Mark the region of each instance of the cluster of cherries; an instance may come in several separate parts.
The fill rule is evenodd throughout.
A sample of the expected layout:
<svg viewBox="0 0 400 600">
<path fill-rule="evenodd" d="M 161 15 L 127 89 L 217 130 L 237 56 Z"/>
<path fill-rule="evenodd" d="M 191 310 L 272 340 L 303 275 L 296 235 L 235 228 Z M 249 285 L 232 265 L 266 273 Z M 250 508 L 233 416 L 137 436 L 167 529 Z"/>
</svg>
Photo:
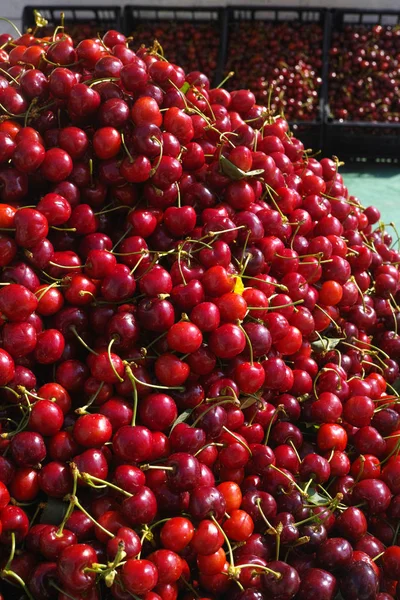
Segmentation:
<svg viewBox="0 0 400 600">
<path fill-rule="evenodd" d="M 257 101 L 261 104 L 267 104 L 273 86 L 272 98 L 269 102 L 272 108 L 278 112 L 283 109 L 286 118 L 291 121 L 310 121 L 318 118 L 319 96 L 321 84 L 323 29 L 319 23 L 295 22 L 288 21 L 280 22 L 267 22 L 260 20 L 243 20 L 231 24 L 227 57 L 226 72 L 232 71 L 236 74 L 231 86 L 240 82 L 243 87 L 249 87 L 254 93 Z"/>
<path fill-rule="evenodd" d="M 171 20 L 167 19 L 158 21 L 145 21 L 137 26 L 132 33 L 134 42 L 137 47 L 142 43 L 150 47 L 155 39 L 159 41 L 166 55 L 171 62 L 179 63 L 186 71 L 200 70 L 211 80 L 215 77 L 218 61 L 221 31 L 219 22 L 211 20 L 207 21 L 195 20 L 190 21 L 182 19 Z"/>
<path fill-rule="evenodd" d="M 334 33 L 330 55 L 329 92 L 329 101 L 331 113 L 335 119 L 359 121 L 386 121 L 400 123 L 400 100 L 399 96 L 400 78 L 400 28 L 379 25 L 355 27 L 347 24 L 343 29 Z"/>
<path fill-rule="evenodd" d="M 27 34 L 1 38 L 0 125 L 0 572 L 2 599 L 37 600 L 187 600 L 225 598 L 236 600 L 399 600 L 400 578 L 400 401 L 392 385 L 398 379 L 400 354 L 400 256 L 375 207 L 366 208 L 345 188 L 337 159 L 316 160 L 290 132 L 286 121 L 256 101 L 252 91 L 213 88 L 202 72 L 188 72 L 165 59 L 158 44 L 133 52 L 123 34 L 109 30 L 102 39 L 86 39 L 77 44 L 61 31 L 46 39 Z"/>
</svg>

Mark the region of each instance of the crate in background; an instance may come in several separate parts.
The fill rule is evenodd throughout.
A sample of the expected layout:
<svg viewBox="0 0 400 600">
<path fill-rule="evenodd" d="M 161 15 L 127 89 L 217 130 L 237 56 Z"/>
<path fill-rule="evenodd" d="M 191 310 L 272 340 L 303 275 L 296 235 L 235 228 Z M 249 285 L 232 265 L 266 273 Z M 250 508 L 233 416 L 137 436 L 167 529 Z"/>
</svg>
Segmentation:
<svg viewBox="0 0 400 600">
<path fill-rule="evenodd" d="M 400 161 L 400 122 L 380 121 L 371 120 L 371 115 L 364 120 L 360 114 L 349 114 L 337 107 L 335 98 L 342 98 L 346 95 L 338 89 L 336 93 L 332 84 L 333 80 L 330 74 L 331 70 L 338 70 L 339 62 L 345 60 L 346 56 L 341 53 L 337 55 L 343 57 L 338 60 L 332 50 L 336 44 L 342 48 L 346 36 L 355 31 L 361 34 L 371 31 L 374 26 L 380 25 L 386 28 L 399 28 L 400 22 L 400 11 L 379 10 L 337 9 L 332 12 L 332 26 L 329 32 L 328 44 L 330 49 L 329 56 L 325 117 L 325 141 L 326 153 L 333 154 L 348 160 L 363 161 L 367 160 L 384 161 Z M 367 94 L 365 80 L 367 76 L 374 77 L 374 72 L 364 74 L 360 71 L 360 98 L 367 99 Z M 345 66 L 339 73 L 339 82 L 345 85 L 348 70 Z M 361 48 L 365 48 L 367 44 L 362 41 Z M 400 100 L 398 110 L 400 119 Z M 400 35 L 398 44 L 400 52 Z M 382 87 L 378 85 L 380 93 Z M 397 113 L 392 111 L 392 115 Z"/>
<path fill-rule="evenodd" d="M 40 29 L 40 34 L 44 36 L 53 34 L 55 28 L 61 24 L 61 13 L 64 13 L 64 20 L 65 32 L 69 34 L 77 41 L 81 40 L 88 37 L 96 37 L 98 33 L 103 34 L 110 29 L 121 30 L 121 11 L 120 7 L 112 6 L 103 6 L 98 8 L 91 6 L 67 6 L 54 5 L 52 6 L 25 6 L 23 12 L 23 30 L 31 29 L 35 29 L 35 11 L 39 11 L 42 16 L 48 21 L 48 25 Z"/>
<path fill-rule="evenodd" d="M 158 8 L 146 6 L 129 5 L 124 8 L 124 15 L 125 33 L 134 37 L 133 46 L 144 44 L 150 47 L 156 38 L 160 43 L 167 59 L 182 66 L 187 73 L 198 70 L 203 72 L 215 83 L 219 82 L 218 76 L 222 71 L 226 46 L 226 9 L 215 7 L 166 7 Z"/>
<path fill-rule="evenodd" d="M 233 70 L 237 75 L 228 82 L 227 87 L 236 87 L 249 88 L 255 93 L 257 102 L 265 106 L 268 101 L 269 87 L 272 81 L 277 81 L 276 86 L 286 85 L 290 79 L 288 90 L 273 94 L 273 108 L 279 111 L 282 106 L 281 97 L 294 97 L 293 89 L 298 90 L 300 81 L 310 86 L 310 90 L 305 87 L 303 95 L 293 100 L 297 105 L 288 106 L 284 109 L 285 115 L 294 128 L 294 133 L 308 146 L 321 150 L 323 142 L 323 109 L 325 57 L 328 49 L 325 42 L 329 25 L 329 11 L 317 8 L 283 7 L 232 7 L 228 8 L 228 37 L 224 75 Z M 313 78 L 308 76 L 310 69 L 310 58 L 316 59 L 315 71 L 317 80 L 317 90 L 311 82 Z M 298 40 L 306 47 L 296 48 L 293 33 L 301 29 Z M 271 64 L 271 56 L 278 57 L 277 61 Z M 296 78 L 286 75 L 296 73 Z M 281 85 L 278 78 L 282 79 Z"/>
</svg>

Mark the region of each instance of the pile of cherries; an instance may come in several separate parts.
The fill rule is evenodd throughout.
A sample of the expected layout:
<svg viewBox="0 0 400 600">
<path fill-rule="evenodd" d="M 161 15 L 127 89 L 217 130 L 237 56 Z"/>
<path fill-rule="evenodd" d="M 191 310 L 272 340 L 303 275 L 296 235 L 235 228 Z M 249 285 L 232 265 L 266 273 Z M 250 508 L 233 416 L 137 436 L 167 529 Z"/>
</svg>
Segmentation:
<svg viewBox="0 0 400 600">
<path fill-rule="evenodd" d="M 217 66 L 220 46 L 220 23 L 216 20 L 203 21 L 197 20 L 188 21 L 179 18 L 175 20 L 159 20 L 155 21 L 147 20 L 137 25 L 131 34 L 137 47 L 141 44 L 151 46 L 155 39 L 160 43 L 169 61 L 178 63 L 187 71 L 199 70 L 211 80 L 214 78 Z"/>
<path fill-rule="evenodd" d="M 227 85 L 232 91 L 239 81 L 244 88 L 252 89 L 258 103 L 270 106 L 277 112 L 283 110 L 286 118 L 291 121 L 314 121 L 319 115 L 319 94 L 322 81 L 320 76 L 322 68 L 323 27 L 318 23 L 296 22 L 287 21 L 279 22 L 268 22 L 258 19 L 237 21 L 231 24 L 227 56 L 226 74 L 230 71 L 235 72 L 235 78 Z M 271 85 L 273 86 L 272 96 L 270 99 Z"/>
<path fill-rule="evenodd" d="M 355 27 L 351 25 L 345 25 L 342 30 L 334 32 L 330 56 L 329 91 L 329 103 L 332 116 L 338 120 L 400 122 L 400 99 L 399 95 L 400 79 L 400 28 L 379 25 Z"/>
<path fill-rule="evenodd" d="M 398 236 L 386 231 L 376 207 L 366 207 L 345 188 L 337 159 L 314 159 L 290 132 L 287 121 L 257 103 L 252 91 L 212 88 L 202 72 L 187 72 L 165 59 L 159 44 L 134 51 L 117 30 L 77 44 L 60 30 L 49 38 L 2 36 L 0 91 L 0 598 L 7 600 L 186 600 L 228 598 L 232 600 L 391 600 L 400 598 L 400 400 L 393 385 L 398 380 L 400 353 L 400 253 L 395 248 Z"/>
</svg>

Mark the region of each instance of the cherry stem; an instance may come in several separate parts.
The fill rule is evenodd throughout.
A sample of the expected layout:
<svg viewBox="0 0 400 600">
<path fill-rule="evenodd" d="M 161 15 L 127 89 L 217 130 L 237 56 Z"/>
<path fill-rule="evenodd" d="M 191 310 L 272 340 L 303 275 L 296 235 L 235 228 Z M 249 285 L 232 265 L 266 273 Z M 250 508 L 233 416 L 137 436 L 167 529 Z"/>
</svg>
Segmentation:
<svg viewBox="0 0 400 600">
<path fill-rule="evenodd" d="M 128 364 L 125 368 L 126 370 L 126 374 L 128 377 L 132 385 L 133 401 L 133 408 L 132 415 L 131 426 L 135 426 L 136 424 L 137 411 L 138 403 L 138 395 L 136 381 L 131 368 Z"/>
<path fill-rule="evenodd" d="M 96 216 L 109 213 L 112 212 L 123 209 L 124 210 L 129 209 L 132 207 L 125 205 L 119 205 L 117 206 L 113 206 L 113 207 L 108 209 L 104 209 L 98 212 L 94 213 Z"/>
<path fill-rule="evenodd" d="M 21 398 L 20 394 L 19 394 L 13 389 L 8 386 L 1 386 L 0 389 L 3 389 L 14 394 L 14 396 L 18 398 L 18 399 Z"/>
<path fill-rule="evenodd" d="M 2 21 L 6 22 L 10 25 L 11 25 L 18 35 L 20 38 L 22 35 L 22 34 L 16 25 L 10 20 L 4 17 L 0 17 L 0 21 Z"/>
<path fill-rule="evenodd" d="M 251 341 L 246 331 L 243 327 L 241 323 L 238 319 L 237 324 L 237 325 L 242 332 L 246 339 L 246 341 L 249 347 L 250 363 L 252 367 L 254 364 L 254 360 L 253 349 Z"/>
<path fill-rule="evenodd" d="M 398 521 L 393 537 L 392 541 L 392 545 L 396 545 L 396 542 L 400 528 L 400 521 Z"/>
<path fill-rule="evenodd" d="M 273 311 L 277 309 L 288 308 L 286 307 L 295 306 L 304 303 L 304 299 L 300 299 L 298 300 L 284 305 L 272 306 L 268 306 L 264 307 L 258 306 L 253 307 L 251 306 L 247 306 L 248 310 L 271 310 Z"/>
<path fill-rule="evenodd" d="M 274 526 L 270 523 L 263 510 L 261 507 L 261 499 L 259 498 L 257 498 L 256 502 L 257 506 L 262 518 L 270 530 L 275 533 L 276 530 Z"/>
<path fill-rule="evenodd" d="M 199 594 L 195 589 L 182 575 L 180 578 L 180 579 L 185 586 L 192 592 L 197 599 L 201 598 Z M 142 600 L 138 598 L 137 600 Z"/>
<path fill-rule="evenodd" d="M 204 450 L 209 447 L 215 446 L 218 447 L 225 447 L 225 444 L 214 442 L 212 442 L 205 445 L 197 451 L 194 455 L 194 457 L 196 457 Z"/>
<path fill-rule="evenodd" d="M 150 176 L 153 176 L 156 172 L 161 162 L 163 155 L 163 145 L 161 141 L 155 136 L 152 136 L 151 139 L 153 141 L 160 147 L 160 152 L 156 165 L 152 168 L 150 172 Z"/>
<path fill-rule="evenodd" d="M 237 440 L 237 442 L 245 448 L 249 453 L 250 457 L 252 456 L 252 452 L 250 448 L 245 441 L 244 441 L 238 436 L 230 430 L 229 430 L 225 425 L 221 428 L 230 435 Z"/>
<path fill-rule="evenodd" d="M 181 262 L 182 248 L 183 247 L 179 246 L 177 259 L 179 271 L 183 282 L 186 287 L 187 283 L 187 282 L 183 273 L 182 266 Z"/>
<path fill-rule="evenodd" d="M 133 157 L 130 152 L 126 144 L 125 137 L 123 132 L 120 133 L 121 137 L 122 145 L 129 159 L 129 162 L 132 163 L 133 161 Z"/>
<path fill-rule="evenodd" d="M 29 526 L 32 527 L 40 511 L 44 509 L 46 505 L 47 504 L 42 502 L 40 503 L 39 503 L 30 521 Z"/>
<path fill-rule="evenodd" d="M 172 471 L 174 471 L 174 467 L 170 466 L 165 466 L 159 465 L 161 466 L 156 465 L 144 464 L 140 466 L 140 468 L 142 471 L 153 470 Z"/>
<path fill-rule="evenodd" d="M 21 385 L 20 385 L 18 386 L 17 386 L 19 390 L 24 395 L 28 395 L 28 396 L 33 398 L 38 401 L 41 400 L 43 400 L 44 399 L 34 394 Z"/>
<path fill-rule="evenodd" d="M 76 329 L 75 325 L 72 325 L 70 329 L 72 329 L 71 330 L 75 336 L 79 341 L 88 351 L 96 356 L 98 356 L 98 353 L 89 347 L 83 339 L 78 333 Z"/>
<path fill-rule="evenodd" d="M 303 497 L 308 497 L 308 496 L 298 484 L 294 481 L 283 471 L 274 465 L 272 463 L 269 467 L 279 472 L 280 473 L 293 484 Z"/>
<path fill-rule="evenodd" d="M 390 301 L 391 300 L 388 300 L 389 306 L 393 316 L 394 326 L 394 328 L 396 336 L 398 335 L 398 328 L 396 315 L 395 310 L 392 305 Z M 393 296 L 391 293 L 390 295 L 393 301 Z"/>
<path fill-rule="evenodd" d="M 76 496 L 77 489 L 77 485 L 79 472 L 75 464 L 76 463 L 71 463 L 70 466 L 72 470 L 73 480 L 73 488 L 72 493 L 70 497 L 69 505 L 62 521 L 59 527 L 56 535 L 59 537 L 61 536 L 66 523 L 72 513 L 74 508 L 74 504 L 71 500 L 71 498 Z"/>
<path fill-rule="evenodd" d="M 15 532 L 11 532 L 11 548 L 9 557 L 6 564 L 4 568 L 5 571 L 9 570 L 10 567 L 15 555 L 16 545 L 16 543 Z"/>
<path fill-rule="evenodd" d="M 192 424 L 192 427 L 196 427 L 197 423 L 209 412 L 214 408 L 218 406 L 220 406 L 224 404 L 235 404 L 235 400 L 233 397 L 229 397 L 225 399 L 213 404 L 210 406 L 203 412 L 198 416 Z"/>
<path fill-rule="evenodd" d="M 134 494 L 132 494 L 115 485 L 108 481 L 99 478 L 84 472 L 79 473 L 79 475 L 84 481 L 93 487 L 98 488 L 99 486 L 92 485 L 92 481 L 101 484 L 102 487 L 105 486 L 109 487 L 124 495 L 129 498 Z"/>
<path fill-rule="evenodd" d="M 105 382 L 103 381 L 102 381 L 99 386 L 97 390 L 91 397 L 89 401 L 85 406 L 77 408 L 75 411 L 76 414 L 87 414 L 87 409 L 94 403 L 100 392 L 104 386 Z"/>
<path fill-rule="evenodd" d="M 115 250 L 124 239 L 130 234 L 132 229 L 132 225 L 129 225 L 129 226 L 125 232 L 117 241 L 114 245 L 111 250 L 111 252 L 114 252 Z"/>
<path fill-rule="evenodd" d="M 98 527 L 106 534 L 112 538 L 116 537 L 108 530 L 99 523 L 91 516 L 89 512 L 85 510 L 79 502 L 76 496 L 72 496 L 71 499 L 74 505 Z"/>
<path fill-rule="evenodd" d="M 1 68 L 0 67 L 0 72 L 4 74 L 6 76 L 10 78 L 15 84 L 19 85 L 19 83 L 17 79 L 16 79 L 10 74 L 5 70 Z M 4 46 L 1 46 L 2 50 Z"/>
<path fill-rule="evenodd" d="M 222 81 L 221 83 L 216 86 L 216 89 L 218 89 L 222 87 L 227 81 L 235 75 L 235 73 L 234 71 L 230 71 L 227 75 Z"/>
<path fill-rule="evenodd" d="M 312 476 L 309 481 L 307 483 L 304 489 L 304 493 L 307 493 L 309 488 L 313 482 L 314 480 L 314 479 Z"/>
<path fill-rule="evenodd" d="M 116 340 L 115 338 L 112 338 L 109 343 L 107 349 L 108 356 L 110 364 L 111 367 L 114 373 L 114 374 L 121 383 L 124 381 L 124 378 L 120 376 L 116 370 L 112 360 L 111 354 L 111 350 L 112 346 Z"/>
<path fill-rule="evenodd" d="M 13 571 L 3 569 L 2 574 L 8 577 L 15 579 L 23 589 L 25 594 L 29 599 L 30 600 L 34 600 L 33 596 L 32 595 L 27 587 L 25 583 L 19 575 Z"/>
<path fill-rule="evenodd" d="M 283 524 L 281 523 L 279 523 L 276 528 L 276 559 L 278 562 L 280 553 L 280 548 L 281 534 L 283 530 Z"/>
<path fill-rule="evenodd" d="M 272 427 L 275 421 L 276 421 L 275 416 L 276 418 L 279 413 L 280 412 L 284 412 L 284 405 L 278 405 L 275 410 L 268 425 L 268 427 L 264 440 L 264 445 L 267 445 Z"/>
<path fill-rule="evenodd" d="M 219 530 L 223 536 L 228 548 L 231 568 L 235 566 L 232 547 L 228 538 L 225 532 L 214 516 L 215 515 L 211 515 L 211 519 Z"/>
<path fill-rule="evenodd" d="M 277 579 L 281 579 L 282 578 L 282 574 L 267 567 L 263 565 L 251 564 L 250 564 L 244 563 L 246 564 L 241 564 L 237 566 L 238 569 L 247 568 L 259 569 L 263 571 L 274 575 Z"/>
<path fill-rule="evenodd" d="M 396 456 L 397 456 L 400 450 L 400 438 L 399 440 L 395 445 L 393 449 L 384 460 L 381 461 L 381 465 L 385 464 L 392 456 L 396 454 Z M 391 436 L 394 437 L 396 436 Z"/>
<path fill-rule="evenodd" d="M 224 233 L 226 233 L 239 230 L 245 228 L 245 225 L 240 225 L 242 226 L 239 226 L 223 230 L 216 231 L 212 231 L 208 232 L 208 235 L 212 237 L 214 237 Z"/>
<path fill-rule="evenodd" d="M 51 586 L 59 592 L 71 600 L 77 600 L 76 597 L 73 596 L 64 590 L 61 589 L 54 581 L 50 581 L 50 586 Z"/>
<path fill-rule="evenodd" d="M 154 385 L 140 380 L 136 378 L 132 371 L 131 372 L 131 376 L 136 383 L 140 384 L 153 389 L 176 390 L 180 391 L 184 391 L 185 389 L 184 387 L 180 386 L 172 386 Z M 128 363 L 124 361 L 125 367 L 129 366 L 129 363 Z"/>
<path fill-rule="evenodd" d="M 377 561 L 385 552 L 386 551 L 383 551 L 381 552 L 373 558 L 372 559 L 373 562 Z"/>
<path fill-rule="evenodd" d="M 300 463 L 302 462 L 296 447 L 294 444 L 293 440 L 289 440 L 289 443 L 291 446 L 296 455 L 299 462 Z M 284 409 L 284 405 L 279 405 L 283 407 L 283 412 L 285 412 Z M 333 454 L 332 455 L 333 457 Z"/>
</svg>

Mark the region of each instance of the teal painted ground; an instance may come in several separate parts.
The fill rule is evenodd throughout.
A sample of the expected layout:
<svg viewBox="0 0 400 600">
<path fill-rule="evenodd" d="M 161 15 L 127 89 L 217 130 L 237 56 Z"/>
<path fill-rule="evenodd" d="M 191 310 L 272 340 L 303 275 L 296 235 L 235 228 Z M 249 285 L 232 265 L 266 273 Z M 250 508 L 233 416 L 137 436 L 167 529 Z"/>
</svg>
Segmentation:
<svg viewBox="0 0 400 600">
<path fill-rule="evenodd" d="M 349 163 L 340 169 L 350 193 L 358 197 L 364 206 L 375 205 L 381 211 L 382 219 L 385 223 L 394 222 L 400 229 L 400 163 L 394 166 L 382 165 L 376 165 L 369 163 L 365 163 L 358 165 L 354 165 Z"/>
</svg>

